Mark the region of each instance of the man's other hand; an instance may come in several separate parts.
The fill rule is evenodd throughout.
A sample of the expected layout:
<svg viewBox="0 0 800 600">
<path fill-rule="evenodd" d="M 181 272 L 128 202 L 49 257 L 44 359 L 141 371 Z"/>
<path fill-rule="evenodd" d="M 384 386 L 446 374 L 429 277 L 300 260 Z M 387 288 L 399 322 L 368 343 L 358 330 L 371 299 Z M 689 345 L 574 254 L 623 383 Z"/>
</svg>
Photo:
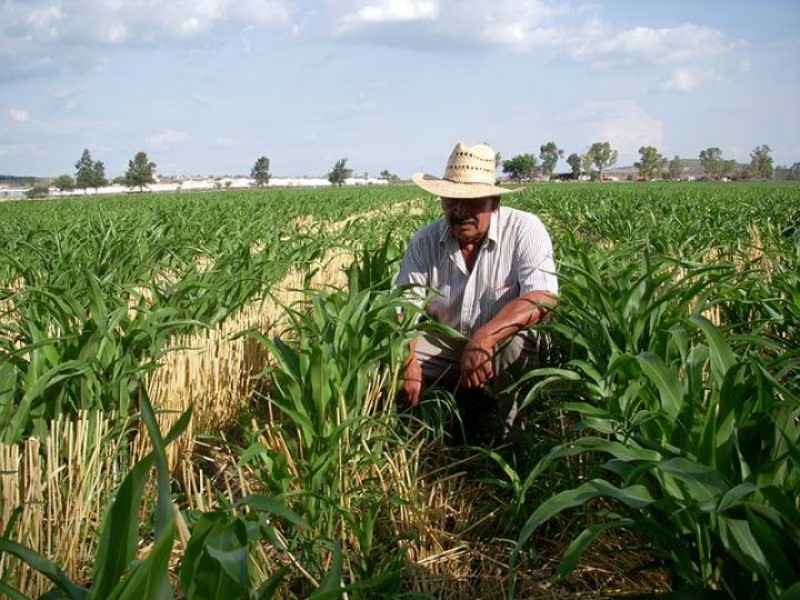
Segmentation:
<svg viewBox="0 0 800 600">
<path fill-rule="evenodd" d="M 421 398 L 423 390 L 423 374 L 420 362 L 417 358 L 412 356 L 405 368 L 402 389 L 402 394 L 406 402 L 411 406 L 416 406 L 419 402 Z"/>
<path fill-rule="evenodd" d="M 490 342 L 471 340 L 465 345 L 461 360 L 461 371 L 460 384 L 467 388 L 479 388 L 484 386 L 494 375 L 492 366 L 494 350 L 493 346 Z"/>
</svg>

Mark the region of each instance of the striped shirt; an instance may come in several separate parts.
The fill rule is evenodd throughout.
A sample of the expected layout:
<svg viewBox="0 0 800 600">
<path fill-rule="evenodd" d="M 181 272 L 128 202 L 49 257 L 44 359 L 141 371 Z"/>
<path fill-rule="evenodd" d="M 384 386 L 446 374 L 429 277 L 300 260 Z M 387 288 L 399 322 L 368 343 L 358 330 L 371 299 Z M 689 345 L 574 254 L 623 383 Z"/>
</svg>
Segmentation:
<svg viewBox="0 0 800 600">
<path fill-rule="evenodd" d="M 468 337 L 498 314 L 507 303 L 523 294 L 534 291 L 545 291 L 558 295 L 558 288 L 551 239 L 544 225 L 537 216 L 520 210 L 502 206 L 492 214 L 487 237 L 482 244 L 472 272 L 468 271 L 457 240 L 452 234 L 446 221 L 441 219 L 422 228 L 411 240 L 404 256 L 397 282 L 399 286 L 412 284 L 418 287 L 414 298 L 433 320 L 449 325 Z"/>
</svg>

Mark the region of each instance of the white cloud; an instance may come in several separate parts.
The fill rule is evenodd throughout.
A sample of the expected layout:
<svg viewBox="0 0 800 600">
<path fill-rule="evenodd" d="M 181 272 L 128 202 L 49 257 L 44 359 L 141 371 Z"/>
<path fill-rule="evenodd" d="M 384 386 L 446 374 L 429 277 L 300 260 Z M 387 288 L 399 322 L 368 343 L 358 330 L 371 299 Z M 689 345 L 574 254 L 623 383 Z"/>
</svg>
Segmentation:
<svg viewBox="0 0 800 600">
<path fill-rule="evenodd" d="M 238 0 L 230 3 L 231 7 L 231 16 L 236 19 L 245 22 L 258 25 L 288 24 L 291 14 L 290 7 L 291 3 L 285 0 Z"/>
<path fill-rule="evenodd" d="M 354 12 L 343 17 L 342 24 L 346 26 L 350 25 L 423 21 L 431 21 L 436 20 L 438 13 L 438 3 L 434 0 L 380 0 L 366 5 Z"/>
<path fill-rule="evenodd" d="M 718 78 L 715 71 L 709 69 L 692 67 L 680 67 L 672 70 L 669 79 L 662 83 L 661 88 L 669 91 L 688 92 L 698 87 L 709 80 Z"/>
<path fill-rule="evenodd" d="M 124 42 L 128 34 L 128 27 L 124 24 L 115 24 L 108 27 L 105 32 L 104 37 L 105 41 L 114 44 Z"/>
<path fill-rule="evenodd" d="M 646 112 L 637 101 L 630 99 L 621 99 L 614 101 L 606 101 L 588 102 L 568 108 L 569 122 L 573 129 L 580 131 L 585 145 L 583 152 L 593 142 L 608 141 L 613 149 L 619 152 L 618 165 L 630 164 L 639 158 L 638 149 L 643 146 L 652 146 L 661 149 L 664 141 L 664 125 L 662 121 Z"/>
<path fill-rule="evenodd" d="M 147 142 L 159 147 L 176 145 L 187 141 L 190 139 L 190 135 L 183 131 L 169 129 L 153 135 L 146 139 Z"/>
<path fill-rule="evenodd" d="M 209 31 L 218 25 L 228 22 L 240 25 L 268 26 L 288 24 L 293 0 L 171 0 L 167 3 L 160 0 L 83 0 L 79 2 L 54 2 L 47 0 L 30 0 L 25 3 L 10 1 L 4 6 L 5 23 L 0 24 L 0 34 L 33 44 L 48 40 L 67 39 L 79 40 L 83 43 L 92 42 L 117 44 L 133 39 L 139 43 L 161 37 L 192 37 Z"/>
<path fill-rule="evenodd" d="M 659 64 L 676 64 L 726 54 L 740 44 L 727 39 L 721 31 L 709 27 L 696 25 L 689 23 L 677 27 L 656 29 L 644 27 L 639 27 L 614 33 L 601 26 L 590 32 L 573 51 L 574 56 L 590 60 L 612 60 L 620 62 L 641 61 Z"/>
<path fill-rule="evenodd" d="M 64 14 L 59 3 L 53 4 L 45 3 L 45 5 L 34 9 L 29 12 L 25 20 L 28 25 L 35 30 L 50 37 L 56 37 L 59 33 L 59 22 L 64 21 Z"/>
<path fill-rule="evenodd" d="M 660 149 L 663 145 L 664 126 L 662 122 L 646 113 L 634 100 L 623 100 L 618 102 L 597 104 L 597 121 L 595 127 L 597 140 L 609 141 L 612 147 L 618 150 L 621 158 L 626 162 L 638 156 L 638 148 L 649 145 Z"/>
<path fill-rule="evenodd" d="M 31 119 L 29 111 L 21 109 L 12 109 L 14 108 L 8 110 L 8 114 L 13 121 L 20 123 L 25 123 L 30 121 Z"/>
<path fill-rule="evenodd" d="M 641 66 L 652 67 L 651 72 L 662 80 L 661 89 L 675 91 L 689 91 L 730 70 L 736 49 L 742 47 L 743 42 L 729 38 L 721 31 L 712 27 L 688 23 L 673 27 L 655 28 L 642 26 L 619 30 L 597 17 L 597 7 L 589 3 L 552 3 L 541 0 L 385 0 L 356 3 L 351 0 L 341 14 L 337 34 L 349 37 L 364 36 L 375 43 L 418 47 L 450 49 L 454 40 L 460 44 L 501 47 L 520 52 L 552 52 L 554 56 L 567 56 L 580 63 L 586 63 L 599 68 Z M 412 29 L 390 26 L 413 21 L 418 25 Z"/>
<path fill-rule="evenodd" d="M 561 44 L 566 38 L 566 31 L 555 23 L 560 18 L 573 18 L 584 13 L 584 6 L 565 3 L 555 6 L 540 0 L 458 0 L 375 0 L 347 12 L 340 18 L 337 33 L 349 35 L 369 34 L 371 30 L 388 25 L 413 22 L 429 25 L 425 30 L 404 31 L 397 35 L 408 35 L 414 44 L 419 43 L 420 35 L 426 35 L 432 44 L 449 42 L 455 39 L 461 42 L 508 47 L 517 50 L 525 50 L 535 47 Z M 392 35 L 382 39 L 387 43 L 398 43 Z"/>
</svg>

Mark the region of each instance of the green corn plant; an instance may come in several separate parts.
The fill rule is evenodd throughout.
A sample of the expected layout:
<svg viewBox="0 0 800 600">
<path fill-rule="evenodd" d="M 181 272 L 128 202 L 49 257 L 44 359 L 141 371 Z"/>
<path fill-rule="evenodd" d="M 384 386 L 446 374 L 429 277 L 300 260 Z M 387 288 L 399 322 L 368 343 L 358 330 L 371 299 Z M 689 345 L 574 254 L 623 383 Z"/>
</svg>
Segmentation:
<svg viewBox="0 0 800 600">
<path fill-rule="evenodd" d="M 350 289 L 342 292 L 308 291 L 309 301 L 297 307 L 287 307 L 293 327 L 281 337 L 271 339 L 258 332 L 247 332 L 270 350 L 276 364 L 266 372 L 270 385 L 268 400 L 281 416 L 265 433 L 283 446 L 279 452 L 258 444 L 245 451 L 246 460 L 262 476 L 267 487 L 313 525 L 312 539 L 335 540 L 341 545 L 347 580 L 357 587 L 368 581 L 381 581 L 381 587 L 398 585 L 397 550 L 388 561 L 393 567 L 382 565 L 373 539 L 379 511 L 387 500 L 376 478 L 385 467 L 385 457 L 402 440 L 393 430 L 391 404 L 380 406 L 393 396 L 399 367 L 405 357 L 414 319 L 397 320 L 397 309 L 409 309 L 400 290 L 374 289 L 386 286 L 389 262 L 385 251 L 349 268 Z M 308 562 L 325 560 L 319 544 L 308 545 Z M 379 381 L 389 399 L 376 402 L 375 389 L 368 391 Z"/>
<path fill-rule="evenodd" d="M 124 479 L 104 519 L 90 590 L 68 580 L 59 567 L 44 557 L 8 539 L 0 539 L 0 551 L 9 553 L 24 561 L 50 579 L 54 585 L 54 592 L 43 597 L 65 597 L 71 600 L 83 600 L 144 597 L 149 598 L 171 598 L 168 571 L 168 566 L 175 533 L 175 525 L 169 486 L 169 476 L 164 449 L 166 444 L 178 437 L 187 426 L 190 418 L 190 411 L 185 412 L 164 439 L 160 435 L 150 401 L 144 396 L 141 403 L 142 415 L 155 449 L 147 457 L 135 465 Z M 157 469 L 158 495 L 155 513 L 154 545 L 147 557 L 139 562 L 135 562 L 139 541 L 138 507 L 141 502 L 149 472 L 154 463 Z M 25 598 L 21 593 L 0 581 L 0 589 L 11 598 Z"/>
<path fill-rule="evenodd" d="M 644 350 L 662 356 L 672 344 L 672 327 L 681 321 L 694 305 L 702 306 L 714 283 L 726 277 L 730 270 L 726 267 L 704 267 L 651 255 L 647 248 L 623 246 L 602 255 L 577 243 L 566 249 L 567 256 L 559 267 L 561 282 L 560 309 L 556 309 L 554 324 L 541 326 L 555 335 L 569 360 L 565 367 L 525 375 L 518 384 L 522 384 L 534 377 L 548 376 L 536 384 L 523 403 L 523 410 L 534 401 L 538 392 L 551 381 L 565 379 L 572 382 L 579 398 L 597 408 L 624 419 L 634 419 L 642 406 L 639 392 L 639 370 L 635 357 Z M 617 425 L 608 418 L 608 434 Z"/>
<path fill-rule="evenodd" d="M 96 279 L 87 274 L 88 289 L 56 294 L 37 288 L 26 290 L 17 296 L 28 305 L 19 312 L 17 321 L 4 326 L 7 335 L 0 339 L 0 416 L 3 420 L 2 437 L 5 444 L 14 443 L 32 434 L 46 438 L 46 424 L 57 415 L 78 413 L 83 410 L 114 410 L 124 416 L 133 411 L 146 374 L 154 368 L 157 360 L 166 349 L 169 338 L 174 332 L 204 326 L 201 322 L 177 319 L 177 311 L 167 308 L 150 309 L 142 304 L 132 314 L 126 301 L 109 304 Z"/>
<path fill-rule="evenodd" d="M 517 552 L 528 540 L 536 528 L 565 509 L 588 506 L 595 497 L 616 500 L 623 509 L 590 510 L 595 520 L 572 541 L 557 572 L 562 577 L 572 570 L 587 547 L 607 528 L 635 529 L 649 542 L 651 551 L 665 560 L 679 579 L 693 587 L 719 586 L 736 595 L 744 593 L 753 597 L 776 596 L 790 589 L 800 577 L 794 558 L 800 550 L 800 514 L 795 503 L 800 477 L 797 460 L 800 443 L 800 398 L 780 383 L 773 373 L 799 365 L 795 357 L 784 357 L 783 364 L 765 364 L 756 356 L 736 356 L 717 328 L 701 317 L 694 317 L 686 324 L 701 331 L 705 341 L 691 340 L 690 330 L 672 332 L 678 356 L 669 363 L 652 353 L 642 352 L 634 360 L 641 373 L 637 396 L 647 398 L 641 417 L 632 420 L 577 405 L 570 406 L 585 418 L 585 428 L 596 433 L 614 432 L 610 437 L 590 435 L 557 447 L 541 460 L 522 485 L 523 492 L 553 462 L 579 454 L 603 456 L 608 459 L 599 466 L 605 477 L 595 477 L 575 488 L 557 493 L 540 505 L 528 518 L 517 540 Z M 602 419 L 614 420 L 613 427 L 596 425 Z"/>
<path fill-rule="evenodd" d="M 65 598 L 77 600 L 140 598 L 165 599 L 174 597 L 170 580 L 170 562 L 176 534 L 176 518 L 172 502 L 165 447 L 183 433 L 189 422 L 191 410 L 186 411 L 163 440 L 158 429 L 153 408 L 145 395 L 141 400 L 142 416 L 155 449 L 132 468 L 123 480 L 107 513 L 101 530 L 90 587 L 84 587 L 68 578 L 58 566 L 43 556 L 10 539 L 0 538 L 0 551 L 13 555 L 44 575 L 53 583 L 53 589 L 40 598 Z M 251 495 L 231 504 L 227 510 L 212 511 L 191 515 L 192 531 L 181 558 L 179 579 L 184 597 L 191 600 L 218 600 L 238 598 L 267 599 L 279 593 L 280 584 L 288 569 L 277 569 L 273 575 L 256 587 L 250 568 L 254 546 L 269 539 L 279 551 L 287 551 L 274 524 L 279 520 L 300 528 L 309 528 L 304 521 L 282 503 L 261 495 Z M 140 538 L 139 513 L 150 471 L 155 463 L 157 474 L 157 499 L 154 516 L 153 547 L 144 559 L 137 560 Z M 328 598 L 334 590 L 341 590 L 340 576 L 322 581 L 317 587 L 315 596 Z M 22 593 L 0 580 L 0 592 L 15 600 L 26 599 Z"/>
</svg>

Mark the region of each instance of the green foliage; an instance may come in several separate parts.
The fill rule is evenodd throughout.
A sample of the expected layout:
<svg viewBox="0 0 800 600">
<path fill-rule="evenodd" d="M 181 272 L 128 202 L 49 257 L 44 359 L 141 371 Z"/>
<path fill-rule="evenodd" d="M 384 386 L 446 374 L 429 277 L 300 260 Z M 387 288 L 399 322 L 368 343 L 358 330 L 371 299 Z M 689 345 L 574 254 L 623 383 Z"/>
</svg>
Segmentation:
<svg viewBox="0 0 800 600">
<path fill-rule="evenodd" d="M 800 515 L 794 502 L 800 479 L 800 469 L 795 459 L 800 448 L 800 398 L 795 371 L 798 364 L 795 350 L 777 351 L 772 359 L 751 351 L 750 343 L 759 348 L 773 347 L 766 339 L 751 336 L 739 352 L 730 345 L 721 331 L 704 318 L 682 316 L 714 300 L 707 290 L 727 287 L 735 270 L 674 264 L 645 254 L 640 268 L 632 270 L 579 253 L 582 261 L 561 271 L 565 286 L 562 302 L 571 308 L 558 314 L 552 329 L 574 348 L 564 370 L 545 369 L 527 376 L 539 379 L 526 403 L 555 380 L 569 382 L 577 398 L 562 405 L 579 418 L 578 439 L 556 447 L 529 473 L 521 485 L 518 506 L 524 511 L 526 493 L 552 464 L 574 455 L 597 456 L 588 483 L 552 495 L 530 515 L 517 540 L 519 550 L 541 524 L 567 509 L 580 506 L 594 515 L 590 524 L 577 535 L 565 555 L 560 575 L 566 575 L 601 531 L 608 528 L 634 529 L 649 542 L 652 553 L 664 558 L 684 584 L 692 587 L 715 586 L 751 597 L 778 596 L 800 577 L 792 559 L 800 550 Z M 592 508 L 595 497 L 618 501 L 610 507 Z"/>
<path fill-rule="evenodd" d="M 92 178 L 91 182 L 93 187 L 96 189 L 108 185 L 108 181 L 105 175 L 105 167 L 103 161 L 96 161 L 93 166 L 92 171 Z"/>
<path fill-rule="evenodd" d="M 180 435 L 189 424 L 190 412 L 185 412 L 164 439 L 159 432 L 152 406 L 145 396 L 141 403 L 142 415 L 155 449 L 134 467 L 125 478 L 104 520 L 90 589 L 83 588 L 70 581 L 56 564 L 15 542 L 0 538 L 0 550 L 18 557 L 50 579 L 61 597 L 77 600 L 140 598 L 171 598 L 168 567 L 175 529 L 169 486 L 169 475 L 166 461 L 165 446 Z M 148 474 L 154 463 L 157 469 L 158 495 L 155 517 L 154 546 L 144 560 L 137 561 L 139 534 L 138 512 Z M 54 596 L 49 593 L 41 598 Z"/>
<path fill-rule="evenodd" d="M 683 166 L 682 162 L 677 155 L 669 162 L 668 171 L 668 175 L 670 180 L 676 181 L 680 180 L 683 172 Z"/>
<path fill-rule="evenodd" d="M 76 172 L 75 179 L 75 187 L 81 189 L 85 190 L 90 187 L 97 188 L 107 185 L 108 182 L 105 176 L 105 168 L 102 161 L 93 161 L 89 150 L 85 149 L 82 154 L 80 159 L 75 163 Z"/>
<path fill-rule="evenodd" d="M 749 173 L 752 178 L 763 180 L 768 180 L 772 179 L 773 173 L 773 160 L 771 156 L 771 149 L 767 144 L 755 147 L 751 154 L 751 162 L 748 168 Z"/>
<path fill-rule="evenodd" d="M 542 161 L 541 169 L 547 176 L 549 181 L 558 162 L 559 158 L 563 158 L 564 152 L 563 150 L 558 148 L 554 141 L 550 141 L 540 146 L 540 152 L 539 157 Z"/>
<path fill-rule="evenodd" d="M 618 151 L 612 149 L 609 142 L 595 142 L 589 148 L 584 158 L 584 162 L 588 165 L 594 165 L 598 170 L 598 176 L 601 181 L 603 180 L 603 171 L 617 162 L 618 155 Z"/>
<path fill-rule="evenodd" d="M 800 162 L 796 162 L 790 167 L 782 166 L 776 167 L 774 173 L 774 179 L 777 181 L 800 181 Z"/>
<path fill-rule="evenodd" d="M 62 192 L 69 191 L 75 188 L 75 181 L 70 175 L 66 174 L 62 174 L 57 177 L 52 181 L 52 185 L 58 189 Z"/>
<path fill-rule="evenodd" d="M 306 290 L 303 302 L 287 307 L 291 325 L 278 339 L 258 337 L 274 356 L 267 398 L 276 416 L 259 432 L 239 431 L 247 446 L 240 459 L 269 495 L 231 501 L 214 512 L 185 514 L 192 533 L 177 573 L 185 597 L 267 597 L 290 590 L 300 597 L 397 597 L 409 590 L 405 540 L 388 531 L 387 523 L 399 509 L 411 512 L 413 499 L 395 497 L 381 478 L 411 445 L 392 404 L 396 369 L 415 319 L 397 322 L 396 308 L 410 310 L 392 286 L 399 256 L 410 233 L 439 215 L 434 202 L 421 214 L 385 210 L 419 195 L 410 186 L 369 189 L 277 190 L 268 201 L 258 192 L 151 195 L 136 201 L 122 196 L 0 204 L 0 418 L 3 437 L 15 441 L 43 433 L 50 418 L 84 409 L 134 412 L 142 397 L 139 384 L 163 351 L 168 337 L 211 325 L 269 291 L 289 267 L 307 264 L 342 243 L 361 256 L 348 271 L 348 290 Z M 538 213 L 553 233 L 563 293 L 552 328 L 567 356 L 564 363 L 528 375 L 533 390 L 523 411 L 540 413 L 539 394 L 554 394 L 565 422 L 576 424 L 562 436 L 537 436 L 545 450 L 528 461 L 499 462 L 515 502 L 492 497 L 492 508 L 517 516 L 501 531 L 489 520 L 490 535 L 516 538 L 525 552 L 556 530 L 572 532 L 558 575 L 565 577 L 608 530 L 624 529 L 675 576 L 676 586 L 712 586 L 754 598 L 796 592 L 798 449 L 800 309 L 800 247 L 797 230 L 799 188 L 791 184 L 644 184 L 633 186 L 543 184 L 504 198 L 504 203 Z M 164 502 L 149 531 L 134 523 L 141 472 L 136 467 L 106 513 L 99 542 L 93 582 L 107 596 L 157 597 L 174 537 Z M 5 540 L 0 545 L 42 571 L 70 598 L 93 593 L 67 581 L 56 565 Z M 339 229 L 298 225 L 301 215 L 332 223 L 369 210 L 379 214 L 374 228 L 355 218 Z M 158 539 L 143 563 L 134 563 L 129 547 Z M 254 564 L 255 549 L 266 549 L 274 564 Z M 259 443 L 262 432 L 286 442 L 278 448 Z M 20 598 L 5 579 L 0 592 Z M 714 313 L 718 328 L 698 315 Z"/>
<path fill-rule="evenodd" d="M 77 188 L 86 190 L 86 188 L 93 187 L 94 175 L 94 162 L 88 149 L 84 149 L 80 159 L 75 164 L 76 171 L 75 180 L 75 184 Z"/>
<path fill-rule="evenodd" d="M 332 185 L 341 186 L 343 185 L 346 179 L 352 176 L 352 169 L 347 168 L 347 158 L 340 158 L 335 164 L 332 170 L 328 174 L 328 180 Z"/>
<path fill-rule="evenodd" d="M 257 187 L 262 187 L 268 184 L 271 176 L 270 171 L 270 160 L 265 156 L 261 156 L 256 161 L 252 167 L 250 177 L 255 180 Z"/>
<path fill-rule="evenodd" d="M 537 159 L 531 154 L 522 154 L 502 162 L 502 171 L 507 174 L 520 183 L 526 180 L 530 180 L 533 176 L 537 167 Z"/>
<path fill-rule="evenodd" d="M 566 160 L 570 166 L 572 174 L 572 179 L 577 180 L 580 176 L 583 159 L 580 155 L 576 153 L 572 153 Z"/>
<path fill-rule="evenodd" d="M 641 178 L 648 181 L 660 177 L 661 171 L 664 166 L 666 161 L 654 146 L 644 146 L 639 148 L 639 152 L 641 156 L 641 160 L 633 164 L 638 168 Z"/>
<path fill-rule="evenodd" d="M 396 183 L 400 181 L 400 178 L 395 174 L 387 170 L 382 170 L 379 175 L 379 179 L 385 180 L 390 183 Z"/>
<path fill-rule="evenodd" d="M 157 165 L 149 159 L 146 153 L 141 151 L 136 153 L 135 157 L 129 161 L 128 169 L 125 175 L 125 183 L 130 187 L 139 187 L 140 192 L 143 191 L 144 186 L 155 182 L 154 173 Z"/>
<path fill-rule="evenodd" d="M 30 199 L 42 198 L 46 197 L 49 193 L 49 185 L 42 183 L 36 183 L 30 189 L 25 192 L 25 196 Z"/>
<path fill-rule="evenodd" d="M 708 178 L 714 180 L 718 180 L 733 174 L 736 168 L 736 161 L 732 160 L 724 160 L 722 157 L 722 151 L 716 147 L 710 147 L 700 152 L 699 156 L 700 162 Z"/>
<path fill-rule="evenodd" d="M 379 549 L 374 538 L 377 516 L 389 506 L 375 474 L 381 472 L 401 441 L 394 432 L 395 416 L 390 406 L 377 405 L 369 392 L 377 381 L 391 398 L 399 369 L 406 355 L 414 318 L 397 319 L 398 310 L 413 311 L 399 290 L 391 289 L 399 256 L 392 256 L 389 237 L 377 251 L 364 251 L 362 258 L 348 269 L 348 290 L 338 292 L 308 291 L 308 303 L 288 308 L 293 327 L 283 335 L 270 340 L 259 332 L 249 332 L 272 352 L 277 365 L 269 370 L 272 386 L 269 401 L 279 411 L 284 449 L 278 454 L 257 443 L 244 453 L 249 464 L 257 466 L 266 487 L 283 500 L 313 528 L 308 533 L 291 528 L 283 530 L 288 539 L 301 544 L 305 564 L 322 564 L 329 551 L 314 540 L 338 540 L 349 581 L 394 586 L 397 578 L 398 549 Z M 341 537 L 343 531 L 351 532 L 355 539 Z M 292 463 L 294 474 L 286 467 Z"/>
</svg>

